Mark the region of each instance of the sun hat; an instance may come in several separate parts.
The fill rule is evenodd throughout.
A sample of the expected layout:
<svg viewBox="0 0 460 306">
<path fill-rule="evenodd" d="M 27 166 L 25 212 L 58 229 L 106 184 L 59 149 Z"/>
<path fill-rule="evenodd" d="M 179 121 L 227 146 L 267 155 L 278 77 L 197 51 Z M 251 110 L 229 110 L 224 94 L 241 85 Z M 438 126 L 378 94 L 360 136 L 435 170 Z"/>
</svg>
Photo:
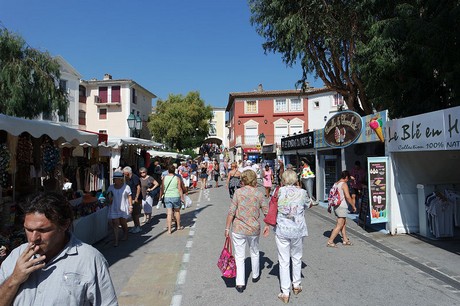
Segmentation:
<svg viewBox="0 0 460 306">
<path fill-rule="evenodd" d="M 124 176 L 123 172 L 117 171 L 116 170 L 113 174 L 113 179 L 118 178 L 124 178 Z"/>
</svg>

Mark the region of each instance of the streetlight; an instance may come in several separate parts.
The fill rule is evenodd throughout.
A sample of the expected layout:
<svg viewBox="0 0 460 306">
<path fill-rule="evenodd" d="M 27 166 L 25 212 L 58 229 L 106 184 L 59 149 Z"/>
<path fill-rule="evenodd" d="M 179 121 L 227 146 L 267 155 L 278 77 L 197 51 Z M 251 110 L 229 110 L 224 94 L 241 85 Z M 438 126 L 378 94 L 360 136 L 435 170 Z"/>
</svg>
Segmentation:
<svg viewBox="0 0 460 306">
<path fill-rule="evenodd" d="M 128 126 L 130 130 L 133 137 L 136 137 L 138 131 L 139 131 L 139 133 L 142 128 L 142 120 L 139 115 L 139 111 L 137 117 L 134 113 L 134 111 L 133 109 L 127 119 Z"/>
<path fill-rule="evenodd" d="M 140 139 L 140 135 L 142 128 L 142 120 L 140 116 L 140 112 L 138 110 L 136 118 L 136 131 L 138 132 L 138 136 Z"/>
<path fill-rule="evenodd" d="M 263 144 L 265 141 L 265 137 L 264 133 L 260 133 L 262 134 L 259 134 L 259 141 L 261 149 L 261 164 L 263 160 L 263 154 L 262 156 L 263 148 Z"/>
</svg>

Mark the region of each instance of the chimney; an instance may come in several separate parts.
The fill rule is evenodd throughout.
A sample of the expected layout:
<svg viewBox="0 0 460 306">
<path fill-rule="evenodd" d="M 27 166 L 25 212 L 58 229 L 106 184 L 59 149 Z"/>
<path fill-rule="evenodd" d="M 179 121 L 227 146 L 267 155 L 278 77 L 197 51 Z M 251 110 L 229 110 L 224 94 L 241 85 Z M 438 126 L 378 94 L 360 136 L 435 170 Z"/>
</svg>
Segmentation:
<svg viewBox="0 0 460 306">
<path fill-rule="evenodd" d="M 260 84 L 258 86 L 258 92 L 263 92 L 264 90 L 263 91 L 263 86 L 264 85 Z"/>
<path fill-rule="evenodd" d="M 103 80 L 111 80 L 112 79 L 112 75 L 106 73 L 105 75 L 104 73 L 104 77 Z"/>
</svg>

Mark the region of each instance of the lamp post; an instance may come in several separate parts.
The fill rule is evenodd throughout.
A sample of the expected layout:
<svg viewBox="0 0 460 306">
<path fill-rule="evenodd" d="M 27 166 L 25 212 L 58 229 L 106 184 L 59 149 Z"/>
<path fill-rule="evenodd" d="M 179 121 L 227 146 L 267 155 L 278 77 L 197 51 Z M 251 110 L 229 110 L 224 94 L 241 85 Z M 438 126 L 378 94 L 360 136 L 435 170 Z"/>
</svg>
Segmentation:
<svg viewBox="0 0 460 306">
<path fill-rule="evenodd" d="M 265 137 L 264 133 L 260 133 L 262 134 L 259 134 L 259 140 L 260 146 L 261 150 L 260 148 L 261 158 L 261 164 L 263 161 L 263 153 L 262 155 L 263 149 L 263 144 L 265 141 Z"/>
<path fill-rule="evenodd" d="M 142 129 L 142 120 L 139 115 L 139 111 L 137 114 L 137 117 L 134 113 L 134 111 L 133 109 L 127 119 L 128 126 L 131 132 L 131 135 L 129 136 L 136 137 L 138 136 L 138 131 L 140 134 L 140 130 Z"/>
</svg>

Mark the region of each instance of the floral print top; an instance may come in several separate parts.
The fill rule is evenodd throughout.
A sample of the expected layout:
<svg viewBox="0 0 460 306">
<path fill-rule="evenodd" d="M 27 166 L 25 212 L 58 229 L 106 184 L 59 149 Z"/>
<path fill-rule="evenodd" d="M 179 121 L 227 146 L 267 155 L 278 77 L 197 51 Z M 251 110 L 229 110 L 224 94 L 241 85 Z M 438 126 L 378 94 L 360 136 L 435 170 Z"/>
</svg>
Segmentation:
<svg viewBox="0 0 460 306">
<path fill-rule="evenodd" d="M 309 207 L 311 200 L 308 196 L 306 190 L 293 186 L 284 186 L 279 189 L 278 198 L 278 206 L 277 223 L 275 230 L 276 235 L 286 238 L 298 238 L 308 236 L 307 226 L 304 214 L 305 208 Z"/>
<path fill-rule="evenodd" d="M 245 186 L 236 190 L 233 197 L 228 213 L 228 215 L 234 216 L 232 228 L 232 232 L 249 236 L 260 235 L 260 225 L 258 220 L 260 216 L 260 210 L 262 210 L 264 216 L 268 213 L 268 204 L 264 200 L 264 196 L 262 192 L 256 188 L 249 186 Z"/>
</svg>

